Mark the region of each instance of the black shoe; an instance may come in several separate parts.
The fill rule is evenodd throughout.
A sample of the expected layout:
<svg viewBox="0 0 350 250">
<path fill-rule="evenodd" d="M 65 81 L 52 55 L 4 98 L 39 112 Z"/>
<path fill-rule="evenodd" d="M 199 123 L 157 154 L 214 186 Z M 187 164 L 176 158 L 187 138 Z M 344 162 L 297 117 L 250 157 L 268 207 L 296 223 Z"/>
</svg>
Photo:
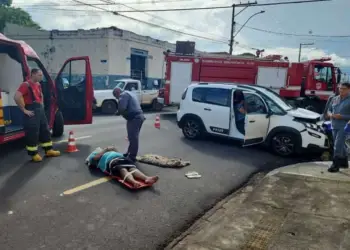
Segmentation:
<svg viewBox="0 0 350 250">
<path fill-rule="evenodd" d="M 343 169 L 349 168 L 348 159 L 349 158 L 345 157 L 343 158 L 339 158 L 339 167 L 341 168 L 345 168 Z"/>
<path fill-rule="evenodd" d="M 330 167 L 329 169 L 328 167 L 328 172 L 333 173 L 339 172 L 339 158 L 335 157 L 333 160 L 333 162 L 331 166 Z"/>
</svg>

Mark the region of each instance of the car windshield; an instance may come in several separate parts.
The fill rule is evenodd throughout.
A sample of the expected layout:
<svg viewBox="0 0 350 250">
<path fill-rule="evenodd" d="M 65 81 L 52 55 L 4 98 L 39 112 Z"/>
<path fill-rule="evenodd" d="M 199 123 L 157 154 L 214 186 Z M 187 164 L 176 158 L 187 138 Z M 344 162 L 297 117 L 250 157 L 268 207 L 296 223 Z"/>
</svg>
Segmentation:
<svg viewBox="0 0 350 250">
<path fill-rule="evenodd" d="M 259 88 L 259 91 L 266 95 L 268 97 L 284 110 L 287 111 L 288 111 L 294 108 L 290 105 L 284 100 L 276 93 L 274 91 L 263 88 Z"/>
</svg>

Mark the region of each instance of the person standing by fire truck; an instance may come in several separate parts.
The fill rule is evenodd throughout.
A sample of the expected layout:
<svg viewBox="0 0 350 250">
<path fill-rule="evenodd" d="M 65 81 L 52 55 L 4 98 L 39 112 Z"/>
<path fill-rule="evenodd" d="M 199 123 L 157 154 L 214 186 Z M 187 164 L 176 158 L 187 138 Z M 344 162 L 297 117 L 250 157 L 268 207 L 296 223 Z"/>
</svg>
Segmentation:
<svg viewBox="0 0 350 250">
<path fill-rule="evenodd" d="M 335 97 L 331 100 L 331 105 L 329 106 L 327 115 L 331 120 L 333 139 L 334 143 L 333 162 L 332 166 L 327 170 L 330 172 L 338 172 L 340 168 L 349 168 L 348 161 L 347 151 L 345 143 L 346 135 L 345 128 L 347 124 L 350 119 L 350 83 L 340 83 L 339 86 L 339 95 Z"/>
<path fill-rule="evenodd" d="M 32 157 L 32 161 L 37 162 L 41 162 L 42 158 L 38 152 L 38 146 L 39 140 L 45 152 L 46 157 L 55 157 L 60 155 L 60 152 L 53 150 L 53 144 L 47 119 L 45 114 L 43 102 L 43 94 L 41 88 L 40 82 L 43 78 L 43 74 L 41 70 L 35 68 L 31 70 L 31 75 L 30 80 L 22 83 L 18 89 L 14 97 L 15 102 L 24 114 L 24 126 L 26 146 L 27 151 L 28 155 Z"/>
</svg>

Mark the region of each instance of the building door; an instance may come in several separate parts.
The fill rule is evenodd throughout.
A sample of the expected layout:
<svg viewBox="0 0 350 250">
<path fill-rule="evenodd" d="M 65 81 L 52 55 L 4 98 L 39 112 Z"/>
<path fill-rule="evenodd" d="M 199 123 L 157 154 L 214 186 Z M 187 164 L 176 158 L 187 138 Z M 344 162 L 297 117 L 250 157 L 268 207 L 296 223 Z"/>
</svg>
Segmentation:
<svg viewBox="0 0 350 250">
<path fill-rule="evenodd" d="M 131 48 L 131 55 L 130 59 L 131 63 L 130 68 L 131 70 L 130 75 L 132 79 L 136 79 L 141 81 L 142 82 L 145 80 L 146 76 L 147 60 L 148 56 L 148 52 L 143 50 Z"/>
</svg>

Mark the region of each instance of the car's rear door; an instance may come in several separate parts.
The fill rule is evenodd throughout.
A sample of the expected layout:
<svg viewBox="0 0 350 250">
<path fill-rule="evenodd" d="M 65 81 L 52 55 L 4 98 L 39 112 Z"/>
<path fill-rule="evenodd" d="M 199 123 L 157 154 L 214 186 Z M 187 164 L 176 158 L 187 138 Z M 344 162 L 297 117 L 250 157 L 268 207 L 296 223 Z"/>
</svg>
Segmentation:
<svg viewBox="0 0 350 250">
<path fill-rule="evenodd" d="M 195 87 L 192 92 L 192 98 L 193 104 L 198 106 L 197 110 L 201 117 L 206 128 L 209 133 L 226 136 L 229 136 L 230 118 L 230 112 L 231 90 L 223 88 L 199 87 Z"/>
<path fill-rule="evenodd" d="M 66 60 L 58 74 L 55 81 L 57 96 L 58 106 L 63 115 L 65 124 L 92 124 L 92 113 L 93 91 L 93 85 L 90 62 L 88 55 L 83 57 L 73 57 Z"/>
</svg>

